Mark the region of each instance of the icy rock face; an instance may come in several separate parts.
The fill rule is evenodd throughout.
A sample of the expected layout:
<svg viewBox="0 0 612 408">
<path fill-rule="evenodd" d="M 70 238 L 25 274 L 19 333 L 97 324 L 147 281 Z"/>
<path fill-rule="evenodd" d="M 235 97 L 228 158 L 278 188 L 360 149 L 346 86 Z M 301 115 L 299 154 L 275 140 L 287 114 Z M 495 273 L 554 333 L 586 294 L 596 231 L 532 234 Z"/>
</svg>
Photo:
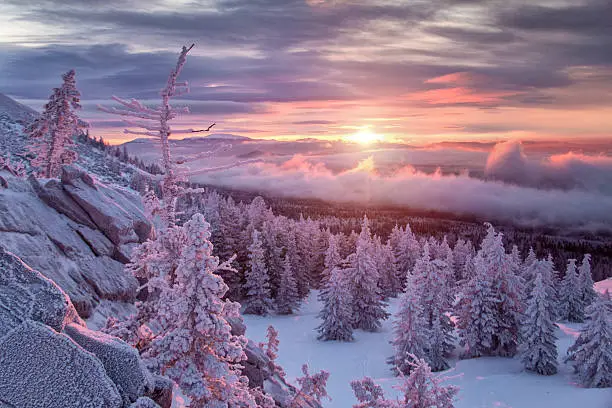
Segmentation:
<svg viewBox="0 0 612 408">
<path fill-rule="evenodd" d="M 55 283 L 27 265 L 14 255 L 6 251 L 0 245 L 0 407 L 45 407 L 52 408 L 75 407 L 87 407 L 124 408 L 146 396 L 165 402 L 172 399 L 172 383 L 169 388 L 161 379 L 156 380 L 145 367 L 136 349 L 117 338 L 87 329 L 66 294 Z M 158 406 L 143 400 L 139 406 Z"/>
<path fill-rule="evenodd" d="M 72 167 L 64 167 L 61 181 L 53 180 L 43 183 L 35 179 L 24 180 L 4 171 L 0 171 L 0 175 L 7 180 L 7 188 L 0 189 L 0 241 L 5 248 L 52 280 L 67 293 L 81 316 L 88 317 L 101 300 L 133 301 L 138 284 L 135 278 L 123 271 L 123 263 L 127 262 L 127 247 L 144 241 L 153 233 L 152 226 L 146 219 L 138 196 L 126 190 L 101 184 L 82 171 Z"/>
<path fill-rule="evenodd" d="M 93 354 L 86 352 L 69 338 L 38 322 L 25 321 L 7 334 L 0 342 L 0 405 L 11 407 L 71 408 L 96 407 L 118 408 L 122 406 L 122 400 L 115 385 L 108 377 L 102 364 Z"/>
<path fill-rule="evenodd" d="M 144 395 L 153 389 L 154 381 L 150 373 L 144 366 L 136 349 L 117 338 L 73 324 L 68 324 L 63 331 L 84 349 L 94 354 L 102 363 L 108 376 L 115 383 L 124 403 L 128 404 L 136 401 L 138 397 Z"/>
<path fill-rule="evenodd" d="M 79 326 L 84 326 L 83 322 L 78 316 L 75 309 L 66 295 L 56 284 L 25 264 L 17 257 L 7 252 L 0 245 L 0 338 L 6 333 L 28 320 L 36 321 L 48 326 L 59 332 L 69 323 L 74 323 Z"/>
</svg>

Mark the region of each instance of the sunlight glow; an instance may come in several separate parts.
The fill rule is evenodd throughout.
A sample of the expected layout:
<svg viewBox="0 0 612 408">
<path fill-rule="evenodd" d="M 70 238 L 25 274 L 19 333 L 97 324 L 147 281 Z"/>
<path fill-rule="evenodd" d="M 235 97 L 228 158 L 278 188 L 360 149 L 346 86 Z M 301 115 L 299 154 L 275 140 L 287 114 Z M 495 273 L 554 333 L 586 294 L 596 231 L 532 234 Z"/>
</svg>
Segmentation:
<svg viewBox="0 0 612 408">
<path fill-rule="evenodd" d="M 349 141 L 365 145 L 371 144 L 384 141 L 384 136 L 376 133 L 372 131 L 367 128 L 364 128 L 353 134 L 346 137 L 346 140 Z"/>
</svg>

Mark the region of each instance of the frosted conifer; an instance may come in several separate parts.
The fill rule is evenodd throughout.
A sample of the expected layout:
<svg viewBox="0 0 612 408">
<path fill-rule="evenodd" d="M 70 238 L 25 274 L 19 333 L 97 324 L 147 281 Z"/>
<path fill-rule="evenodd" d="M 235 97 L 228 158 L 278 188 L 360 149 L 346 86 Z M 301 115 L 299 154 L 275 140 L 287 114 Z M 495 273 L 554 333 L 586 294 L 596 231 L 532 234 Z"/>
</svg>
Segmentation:
<svg viewBox="0 0 612 408">
<path fill-rule="evenodd" d="M 321 291 L 320 298 L 323 303 L 323 308 L 318 316 L 322 319 L 322 323 L 316 328 L 319 333 L 318 339 L 326 341 L 330 340 L 345 341 L 353 341 L 353 329 L 352 325 L 353 319 L 351 306 L 352 302 L 350 291 L 349 292 L 343 270 L 339 267 L 335 267 L 332 271 L 331 275 L 323 290 Z"/>
<path fill-rule="evenodd" d="M 245 306 L 244 313 L 248 314 L 267 315 L 272 308 L 272 301 L 270 297 L 270 292 L 268 272 L 264 260 L 265 252 L 263 248 L 259 232 L 253 229 L 251 246 L 250 244 L 248 251 L 248 268 L 245 275 L 245 298 L 243 304 Z"/>
<path fill-rule="evenodd" d="M 549 289 L 552 284 L 549 276 L 545 276 L 540 273 L 536 276 L 533 289 L 527 307 L 526 314 L 521 331 L 522 342 L 519 348 L 521 359 L 527 370 L 533 371 L 543 375 L 554 375 L 557 371 L 557 353 L 554 317 L 555 314 L 554 305 L 548 295 Z"/>
<path fill-rule="evenodd" d="M 573 363 L 575 371 L 581 382 L 585 387 L 596 388 L 612 387 L 612 303 L 608 292 L 597 298 L 586 310 L 587 321 L 574 345 L 569 348 L 567 360 Z"/>
<path fill-rule="evenodd" d="M 74 162 L 77 158 L 77 153 L 71 148 L 75 144 L 72 139 L 75 134 L 86 127 L 78 118 L 76 111 L 81 109 L 80 100 L 80 93 L 76 87 L 75 71 L 71 70 L 62 75 L 63 83 L 60 88 L 54 88 L 53 92 L 44 108 L 43 113 L 23 131 L 32 139 L 28 150 L 36 157 L 32 160 L 32 165 L 39 168 L 43 177 L 49 178 L 58 176 L 62 165 Z"/>
<path fill-rule="evenodd" d="M 365 215 L 362 224 L 362 229 L 356 244 L 356 253 L 351 255 L 350 259 L 353 267 L 353 272 L 350 276 L 352 303 L 352 307 L 354 319 L 353 328 L 373 332 L 381 328 L 381 320 L 387 319 L 389 315 L 385 309 L 385 303 L 382 301 L 380 291 L 378 287 L 378 278 L 377 267 L 375 263 L 373 246 L 367 218 Z"/>
<path fill-rule="evenodd" d="M 279 286 L 276 299 L 276 309 L 278 314 L 291 314 L 299 308 L 300 300 L 297 290 L 297 286 L 296 279 L 293 272 L 293 268 L 289 253 L 287 253 L 283 262 L 283 268 L 281 272 Z"/>
<path fill-rule="evenodd" d="M 582 322 L 584 318 L 584 306 L 582 297 L 583 295 L 582 289 L 576 269 L 576 259 L 570 259 L 567 266 L 566 273 L 560 285 L 559 294 L 560 309 L 559 310 L 561 319 L 571 322 Z"/>
</svg>

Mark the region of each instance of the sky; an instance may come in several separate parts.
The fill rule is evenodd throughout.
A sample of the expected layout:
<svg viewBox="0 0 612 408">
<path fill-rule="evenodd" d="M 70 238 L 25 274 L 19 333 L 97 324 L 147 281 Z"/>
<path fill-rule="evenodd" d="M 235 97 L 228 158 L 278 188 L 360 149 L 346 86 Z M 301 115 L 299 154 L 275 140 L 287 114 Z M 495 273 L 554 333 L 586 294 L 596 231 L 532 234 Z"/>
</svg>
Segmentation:
<svg viewBox="0 0 612 408">
<path fill-rule="evenodd" d="M 527 0 L 383 0 L 379 1 L 307 0 L 3 0 L 0 4 L 0 91 L 39 109 L 65 71 L 75 68 L 84 106 L 83 116 L 90 121 L 93 133 L 115 143 L 131 139 L 120 120 L 96 110 L 97 103 L 112 106 L 111 95 L 154 102 L 182 46 L 194 44 L 181 78 L 190 82 L 191 93 L 175 103 L 189 106 L 193 113 L 178 120 L 175 127 L 200 127 L 215 122 L 215 131 L 259 138 L 296 139 L 304 138 L 349 139 L 356 134 L 412 144 L 424 144 L 443 141 L 520 140 L 612 140 L 612 3 L 608 0 L 531 1 Z"/>
</svg>

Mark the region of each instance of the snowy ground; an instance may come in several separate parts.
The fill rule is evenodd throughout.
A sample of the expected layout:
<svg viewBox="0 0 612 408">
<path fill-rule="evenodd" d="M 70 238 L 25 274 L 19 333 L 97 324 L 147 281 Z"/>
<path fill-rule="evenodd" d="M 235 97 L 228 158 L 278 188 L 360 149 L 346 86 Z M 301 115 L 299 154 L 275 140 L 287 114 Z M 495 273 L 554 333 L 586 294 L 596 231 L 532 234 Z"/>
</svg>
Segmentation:
<svg viewBox="0 0 612 408">
<path fill-rule="evenodd" d="M 350 408 L 355 401 L 349 384 L 351 380 L 369 376 L 384 388 L 387 396 L 398 395 L 393 386 L 397 383 L 385 361 L 393 353 L 389 342 L 391 335 L 391 321 L 386 321 L 380 333 L 367 333 L 356 330 L 354 343 L 322 342 L 317 340 L 315 329 L 319 323 L 317 315 L 321 307 L 314 290 L 297 315 L 261 317 L 249 315 L 243 316 L 247 327 L 247 336 L 255 341 L 265 341 L 266 328 L 271 324 L 279 331 L 280 346 L 278 362 L 285 368 L 290 381 L 301 374 L 301 364 L 308 363 L 312 371 L 324 369 L 331 373 L 327 390 L 333 400 L 325 402 L 325 407 Z M 570 366 L 560 363 L 558 375 L 546 377 L 524 371 L 518 359 L 496 358 L 481 358 L 468 360 L 453 360 L 453 368 L 444 373 L 452 377 L 449 382 L 461 388 L 456 408 L 542 408 L 546 407 L 565 408 L 612 408 L 612 389 L 584 389 L 576 385 Z M 561 324 L 557 334 L 558 338 L 559 360 L 563 358 L 567 349 L 577 336 L 580 324 Z M 395 299 L 388 308 L 391 313 L 395 312 L 398 303 Z"/>
</svg>

